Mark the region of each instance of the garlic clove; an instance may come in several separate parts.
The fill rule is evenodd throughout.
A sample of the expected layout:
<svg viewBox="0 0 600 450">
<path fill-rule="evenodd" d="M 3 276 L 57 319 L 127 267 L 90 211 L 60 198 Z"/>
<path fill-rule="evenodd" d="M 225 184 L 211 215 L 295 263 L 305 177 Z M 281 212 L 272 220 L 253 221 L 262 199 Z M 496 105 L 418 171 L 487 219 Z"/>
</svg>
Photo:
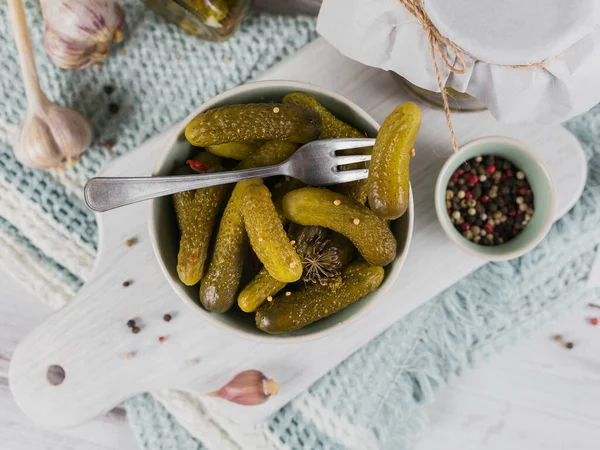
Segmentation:
<svg viewBox="0 0 600 450">
<path fill-rule="evenodd" d="M 275 380 L 269 379 L 261 372 L 257 370 L 249 370 L 240 373 L 218 390 L 205 395 L 218 397 L 228 401 L 242 405 L 258 405 L 267 401 L 269 397 L 278 393 L 279 389 L 279 385 Z"/>
<path fill-rule="evenodd" d="M 23 164 L 30 167 L 49 169 L 60 166 L 63 157 L 60 150 L 53 139 L 52 134 L 45 120 L 37 116 L 33 116 L 23 121 L 19 129 L 19 132 L 13 145 L 14 154 L 17 160 Z"/>
<path fill-rule="evenodd" d="M 79 160 L 80 156 L 91 144 L 92 136 L 92 128 L 85 118 L 76 112 L 49 102 L 43 109 L 41 113 L 37 113 L 27 117 L 22 123 L 13 149 L 15 156 L 22 164 L 32 167 L 44 169 L 63 168 L 68 165 L 72 165 Z"/>
<path fill-rule="evenodd" d="M 105 60 L 109 56 L 110 45 L 113 41 L 117 43 L 123 41 L 123 29 L 125 18 L 124 12 L 117 0 L 40 0 L 45 21 L 44 45 L 51 60 L 60 67 L 71 69 L 84 68 L 94 63 Z"/>
<path fill-rule="evenodd" d="M 77 161 L 81 155 L 91 144 L 93 132 L 90 124 L 85 118 L 75 111 L 53 104 L 46 110 L 46 119 L 55 141 L 61 151 L 64 158 L 71 162 Z"/>
</svg>

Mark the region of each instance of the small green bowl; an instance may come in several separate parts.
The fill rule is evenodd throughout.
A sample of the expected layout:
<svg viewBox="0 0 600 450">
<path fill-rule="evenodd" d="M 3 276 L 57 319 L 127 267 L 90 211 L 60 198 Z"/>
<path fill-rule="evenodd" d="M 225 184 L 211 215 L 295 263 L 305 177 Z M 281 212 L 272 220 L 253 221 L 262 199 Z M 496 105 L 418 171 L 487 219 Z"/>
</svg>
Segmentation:
<svg viewBox="0 0 600 450">
<path fill-rule="evenodd" d="M 516 258 L 530 251 L 541 242 L 548 232 L 554 220 L 556 208 L 556 192 L 554 183 L 547 167 L 534 151 L 518 140 L 499 136 L 492 136 L 474 140 L 461 147 L 458 152 L 449 158 L 442 168 L 437 180 L 435 191 L 435 201 L 436 211 L 440 224 L 447 235 L 460 249 L 473 256 L 490 261 L 502 261 Z M 457 168 L 466 161 L 479 155 L 483 156 L 492 155 L 508 160 L 525 173 L 534 196 L 534 213 L 530 222 L 518 236 L 504 244 L 493 246 L 485 246 L 474 243 L 468 240 L 457 230 L 451 222 L 446 209 L 446 190 L 450 178 Z"/>
</svg>

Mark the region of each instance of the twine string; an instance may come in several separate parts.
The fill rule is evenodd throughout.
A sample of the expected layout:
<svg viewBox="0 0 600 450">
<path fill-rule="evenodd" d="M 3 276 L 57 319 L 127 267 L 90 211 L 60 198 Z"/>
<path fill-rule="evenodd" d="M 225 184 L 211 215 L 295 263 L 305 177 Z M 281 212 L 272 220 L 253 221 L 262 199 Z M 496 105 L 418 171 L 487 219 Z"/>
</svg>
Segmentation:
<svg viewBox="0 0 600 450">
<path fill-rule="evenodd" d="M 458 152 L 458 145 L 452 121 L 447 92 L 442 81 L 437 59 L 438 55 L 446 68 L 452 72 L 458 74 L 464 74 L 466 71 L 466 64 L 463 55 L 467 54 L 449 39 L 441 34 L 431 21 L 423 6 L 423 0 L 398 0 L 400 4 L 404 6 L 407 11 L 416 18 L 427 35 L 429 48 L 431 54 L 433 66 L 438 86 L 442 98 L 445 117 L 449 130 L 454 152 Z M 455 60 L 452 64 L 447 57 L 447 53 L 455 56 Z"/>
<path fill-rule="evenodd" d="M 442 34 L 432 22 L 424 8 L 423 4 L 423 0 L 397 0 L 421 25 L 427 36 L 429 48 L 437 83 L 439 88 L 443 103 L 445 117 L 449 130 L 454 152 L 458 152 L 458 146 L 454 129 L 452 122 L 447 92 L 442 81 L 437 59 L 437 55 L 449 71 L 458 74 L 465 74 L 467 67 L 463 56 L 468 56 L 474 60 L 478 60 Z M 536 63 L 521 65 L 503 65 L 510 68 L 525 69 L 538 68 L 545 67 L 547 61 L 536 62 Z M 447 54 L 453 55 L 455 60 L 453 64 L 449 60 Z"/>
</svg>

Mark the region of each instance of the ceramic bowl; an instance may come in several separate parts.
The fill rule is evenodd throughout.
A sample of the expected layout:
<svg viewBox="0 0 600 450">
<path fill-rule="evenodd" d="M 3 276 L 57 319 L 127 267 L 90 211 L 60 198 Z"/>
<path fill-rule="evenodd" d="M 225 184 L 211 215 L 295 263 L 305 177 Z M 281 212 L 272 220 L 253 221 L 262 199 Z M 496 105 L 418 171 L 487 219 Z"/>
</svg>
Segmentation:
<svg viewBox="0 0 600 450">
<path fill-rule="evenodd" d="M 462 250 L 473 256 L 491 261 L 509 260 L 520 256 L 528 252 L 541 242 L 548 232 L 553 222 L 556 209 L 556 195 L 555 186 L 547 167 L 537 154 L 525 144 L 515 139 L 497 136 L 477 139 L 461 147 L 457 153 L 450 157 L 442 168 L 437 180 L 435 191 L 435 203 L 437 216 L 443 229 L 450 239 Z M 479 155 L 483 156 L 490 155 L 497 156 L 512 162 L 516 167 L 524 172 L 533 192 L 534 198 L 534 213 L 530 222 L 518 236 L 504 244 L 496 246 L 484 246 L 476 244 L 463 237 L 461 233 L 454 228 L 447 213 L 445 195 L 448 182 L 454 171 L 466 161 Z"/>
<path fill-rule="evenodd" d="M 176 270 L 179 236 L 171 196 L 151 201 L 149 224 L 151 238 L 156 257 L 169 283 L 182 300 L 198 314 L 213 324 L 243 338 L 265 342 L 293 342 L 321 337 L 331 334 L 361 317 L 385 295 L 400 271 L 406 258 L 413 230 L 414 207 L 411 194 L 411 199 L 407 214 L 394 222 L 392 228 L 398 243 L 397 257 L 386 269 L 386 275 L 384 281 L 378 290 L 363 298 L 339 312 L 295 332 L 279 335 L 269 335 L 257 329 L 254 322 L 254 315 L 241 312 L 236 305 L 227 313 L 219 314 L 206 311 L 198 301 L 198 286 L 189 287 L 180 282 Z M 173 135 L 155 169 L 154 175 L 168 175 L 176 168 L 182 166 L 193 150 L 183 135 L 186 124 L 196 115 L 210 109 L 230 104 L 260 102 L 280 102 L 287 93 L 295 91 L 306 92 L 313 96 L 339 118 L 359 129 L 365 131 L 370 137 L 375 137 L 379 128 L 378 123 L 364 111 L 352 102 L 337 94 L 326 89 L 309 84 L 291 81 L 262 81 L 241 86 L 219 95 L 201 106 L 173 130 Z"/>
</svg>

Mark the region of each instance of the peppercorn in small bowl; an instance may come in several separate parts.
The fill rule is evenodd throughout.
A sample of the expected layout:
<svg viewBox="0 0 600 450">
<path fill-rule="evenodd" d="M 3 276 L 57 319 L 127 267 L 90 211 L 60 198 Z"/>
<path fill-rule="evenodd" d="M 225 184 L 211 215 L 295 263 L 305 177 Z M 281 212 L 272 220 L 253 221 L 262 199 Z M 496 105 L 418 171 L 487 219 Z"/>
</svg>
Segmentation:
<svg viewBox="0 0 600 450">
<path fill-rule="evenodd" d="M 556 206 L 556 195 L 554 183 L 546 166 L 536 153 L 520 141 L 504 137 L 488 137 L 475 140 L 465 145 L 444 164 L 438 177 L 435 190 L 435 202 L 438 219 L 445 233 L 460 249 L 473 256 L 492 261 L 498 261 L 516 258 L 528 252 L 538 245 L 548 232 L 553 222 Z"/>
</svg>

